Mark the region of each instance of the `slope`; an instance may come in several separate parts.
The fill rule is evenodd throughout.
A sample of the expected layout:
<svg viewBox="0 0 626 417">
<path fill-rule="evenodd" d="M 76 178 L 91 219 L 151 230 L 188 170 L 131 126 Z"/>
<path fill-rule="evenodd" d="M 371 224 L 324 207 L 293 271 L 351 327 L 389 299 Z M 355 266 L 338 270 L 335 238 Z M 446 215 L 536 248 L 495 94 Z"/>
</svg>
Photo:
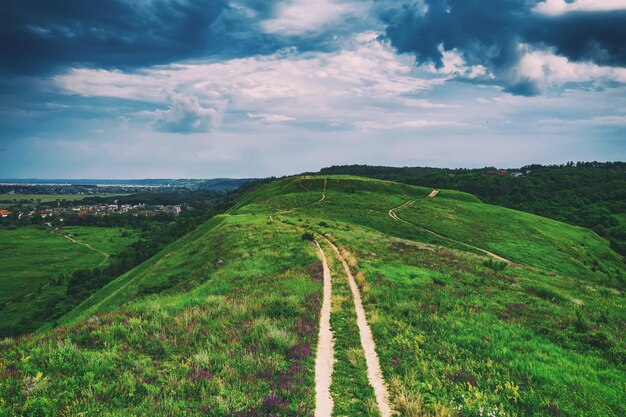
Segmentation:
<svg viewBox="0 0 626 417">
<path fill-rule="evenodd" d="M 290 416 L 313 415 L 315 404 L 315 363 L 324 275 L 317 247 L 300 237 L 316 238 L 328 260 L 332 288 L 330 326 L 333 334 L 335 359 L 330 392 L 334 404 L 333 415 L 381 416 L 380 387 L 371 382 L 371 353 L 364 349 L 350 274 L 356 283 L 391 408 L 404 416 L 452 415 L 623 415 L 626 393 L 623 292 L 624 265 L 606 242 L 588 230 L 482 203 L 469 194 L 442 190 L 430 199 L 431 189 L 345 176 L 321 177 L 294 177 L 272 182 L 249 194 L 228 214 L 214 218 L 139 267 L 105 287 L 63 319 L 63 327 L 15 340 L 5 340 L 0 348 L 0 402 L 4 415 L 57 415 L 66 414 L 129 415 Z M 513 261 L 509 264 L 492 260 L 485 250 Z M 389 210 L 414 200 L 395 213 L 399 220 L 390 217 Z"/>
</svg>

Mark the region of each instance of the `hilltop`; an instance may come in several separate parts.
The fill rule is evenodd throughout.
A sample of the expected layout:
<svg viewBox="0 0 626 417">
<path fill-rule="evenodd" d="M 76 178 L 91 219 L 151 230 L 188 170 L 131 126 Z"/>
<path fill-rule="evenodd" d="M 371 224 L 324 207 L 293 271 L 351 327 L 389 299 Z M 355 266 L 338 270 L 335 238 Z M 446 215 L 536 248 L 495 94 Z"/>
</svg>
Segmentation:
<svg viewBox="0 0 626 417">
<path fill-rule="evenodd" d="M 347 174 L 401 182 L 414 185 L 458 190 L 474 194 L 486 202 L 532 213 L 592 229 L 601 236 L 609 240 L 613 249 L 626 257 L 626 162 L 571 162 L 562 165 L 548 165 L 532 164 L 520 168 L 498 169 L 494 167 L 488 167 L 476 169 L 456 169 L 417 167 L 393 167 L 357 165 L 333 166 L 319 170 L 322 175 L 336 174 Z"/>
<path fill-rule="evenodd" d="M 247 194 L 225 214 L 217 215 L 137 267 L 109 283 L 61 319 L 59 327 L 1 343 L 0 352 L 0 415 L 120 415 L 311 416 L 317 407 L 333 408 L 333 415 L 367 416 L 390 415 L 392 410 L 404 416 L 625 415 L 626 349 L 623 338 L 626 273 L 622 257 L 609 247 L 609 243 L 589 229 L 486 203 L 468 193 L 344 175 L 294 176 L 271 182 Z"/>
</svg>

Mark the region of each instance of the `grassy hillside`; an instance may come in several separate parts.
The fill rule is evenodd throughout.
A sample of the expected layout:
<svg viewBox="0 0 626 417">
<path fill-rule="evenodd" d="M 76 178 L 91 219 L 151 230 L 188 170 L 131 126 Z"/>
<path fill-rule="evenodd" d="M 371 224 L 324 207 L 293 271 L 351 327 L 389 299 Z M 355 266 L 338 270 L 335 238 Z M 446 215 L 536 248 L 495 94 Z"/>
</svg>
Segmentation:
<svg viewBox="0 0 626 417">
<path fill-rule="evenodd" d="M 590 228 L 610 241 L 613 249 L 626 256 L 626 222 L 620 221 L 620 217 L 626 210 L 626 162 L 579 162 L 552 166 L 533 165 L 511 170 L 530 174 L 520 178 L 507 175 L 490 176 L 486 174 L 496 168 L 466 169 L 453 169 L 410 167 L 386 167 L 361 165 L 335 166 L 322 169 L 321 174 L 347 174 L 395 181 L 416 185 L 465 191 L 480 197 L 483 201 L 540 215 L 568 223 Z"/>
<path fill-rule="evenodd" d="M 115 254 L 138 238 L 132 229 L 84 227 L 70 227 L 51 233 L 53 229 L 45 228 L 28 227 L 15 229 L 0 228 L 0 336 L 6 335 L 24 320 L 28 321 L 37 307 L 65 291 L 67 277 L 75 270 L 104 265 L 109 261 L 105 254 Z M 71 235 L 76 244 L 63 235 Z"/>
<path fill-rule="evenodd" d="M 623 259 L 593 232 L 529 214 L 480 203 L 473 195 L 445 190 L 430 199 L 431 189 L 349 176 L 292 177 L 268 184 L 249 194 L 226 215 L 217 216 L 138 267 L 107 285 L 62 319 L 60 328 L 1 343 L 0 352 L 0 402 L 4 415 L 108 415 L 311 416 L 315 405 L 314 365 L 322 291 L 320 262 L 314 245 L 302 238 L 316 237 L 329 260 L 332 277 L 331 327 L 334 333 L 333 416 L 378 416 L 377 399 L 368 381 L 369 369 L 361 344 L 349 283 L 330 242 L 338 246 L 358 285 L 393 408 L 403 416 L 533 416 L 624 415 L 626 411 L 626 348 L 622 334 L 626 322 Z"/>
</svg>

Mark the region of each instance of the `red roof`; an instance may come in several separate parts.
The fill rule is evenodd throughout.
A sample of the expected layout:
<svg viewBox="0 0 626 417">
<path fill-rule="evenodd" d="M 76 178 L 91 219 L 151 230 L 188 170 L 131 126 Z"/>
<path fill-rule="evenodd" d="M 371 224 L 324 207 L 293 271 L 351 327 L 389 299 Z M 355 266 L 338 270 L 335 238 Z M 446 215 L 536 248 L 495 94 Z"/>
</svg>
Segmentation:
<svg viewBox="0 0 626 417">
<path fill-rule="evenodd" d="M 0 210 L 0 215 L 7 215 L 11 214 L 11 212 L 7 210 Z"/>
</svg>

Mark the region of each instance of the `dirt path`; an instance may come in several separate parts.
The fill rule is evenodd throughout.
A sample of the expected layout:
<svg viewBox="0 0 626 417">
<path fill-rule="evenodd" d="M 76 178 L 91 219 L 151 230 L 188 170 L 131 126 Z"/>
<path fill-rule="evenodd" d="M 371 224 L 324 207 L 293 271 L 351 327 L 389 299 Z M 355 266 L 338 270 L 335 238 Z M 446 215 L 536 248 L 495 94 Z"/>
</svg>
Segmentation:
<svg viewBox="0 0 626 417">
<path fill-rule="evenodd" d="M 416 201 L 414 200 L 409 200 L 402 205 L 389 210 L 389 216 L 395 220 L 404 222 L 440 238 L 453 242 L 478 251 L 495 259 L 503 262 L 510 263 L 512 262 L 505 258 L 486 250 L 461 241 L 456 240 L 452 238 L 442 235 L 427 228 L 410 222 L 399 217 L 396 212 L 411 205 Z M 436 190 L 432 190 L 434 191 L 427 197 L 432 198 L 431 196 Z M 434 197 L 437 193 L 432 196 Z"/>
<path fill-rule="evenodd" d="M 320 325 L 317 351 L 315 367 L 315 417 L 328 417 L 332 415 L 334 403 L 330 393 L 330 387 L 332 382 L 332 378 L 334 359 L 334 345 L 333 336 L 330 325 L 331 305 L 331 294 L 332 288 L 330 271 L 326 257 L 318 242 L 315 241 L 321 259 L 323 264 L 323 300 L 320 318 Z"/>
<path fill-rule="evenodd" d="M 428 196 L 428 198 L 434 198 L 439 192 L 439 190 L 432 190 L 432 191 Z"/>
<path fill-rule="evenodd" d="M 95 248 L 90 245 L 86 243 L 80 242 L 67 235 L 64 235 L 57 233 L 58 228 L 53 229 L 51 233 L 60 237 L 63 237 L 67 239 L 72 243 L 78 244 L 86 247 L 91 250 L 96 252 L 104 256 L 104 258 L 98 265 L 98 266 L 102 266 L 106 263 L 110 256 L 109 254 L 105 252 Z"/>
<path fill-rule="evenodd" d="M 318 204 L 322 202 L 326 198 L 326 194 L 325 194 L 327 187 L 327 179 L 325 179 L 324 182 L 324 187 L 322 195 L 320 199 L 314 203 L 312 204 Z"/>
<path fill-rule="evenodd" d="M 395 220 L 402 220 L 396 215 L 396 211 L 400 210 L 411 205 L 416 201 L 413 200 L 409 200 L 403 204 L 402 205 L 395 208 L 390 209 L 388 213 L 391 218 Z"/>
<path fill-rule="evenodd" d="M 326 196 L 325 191 L 326 193 L 327 185 L 327 179 L 325 179 L 324 182 L 324 188 L 320 199 L 312 203 L 305 204 L 304 206 L 298 207 L 294 207 L 290 209 L 285 210 L 277 211 L 270 215 L 269 216 L 270 220 L 272 221 L 277 220 L 282 222 L 282 220 L 274 218 L 274 215 L 278 216 L 278 215 L 292 212 L 298 209 L 299 208 L 310 206 L 318 204 L 325 200 Z M 313 177 L 304 177 L 304 179 L 313 179 Z"/>
<path fill-rule="evenodd" d="M 351 288 L 360 336 L 361 344 L 364 351 L 367 367 L 368 378 L 371 386 L 373 387 L 379 411 L 382 417 L 389 417 L 393 415 L 393 411 L 389 403 L 389 396 L 380 365 L 379 359 L 375 349 L 375 345 L 372 333 L 367 321 L 364 309 L 362 304 L 360 292 L 348 265 L 338 249 L 333 243 L 326 239 L 337 255 L 342 264 Z"/>
</svg>

